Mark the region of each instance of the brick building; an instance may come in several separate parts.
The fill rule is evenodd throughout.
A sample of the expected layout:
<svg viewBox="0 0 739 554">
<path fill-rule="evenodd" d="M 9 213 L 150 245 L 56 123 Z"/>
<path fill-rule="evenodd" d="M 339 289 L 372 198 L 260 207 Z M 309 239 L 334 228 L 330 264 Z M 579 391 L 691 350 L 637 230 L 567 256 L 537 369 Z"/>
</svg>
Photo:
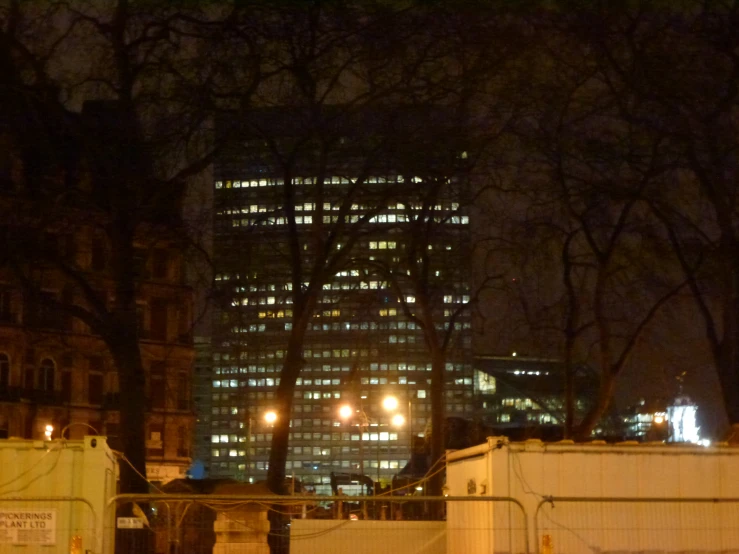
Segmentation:
<svg viewBox="0 0 739 554">
<path fill-rule="evenodd" d="M 8 254 L 0 258 L 0 438 L 17 437 L 40 439 L 49 431 L 53 437 L 75 439 L 87 434 L 105 434 L 113 448 L 120 447 L 119 377 L 107 345 L 83 318 L 59 307 L 63 305 L 85 307 L 91 296 L 79 292 L 88 286 L 104 306 L 110 306 L 115 299 L 115 283 L 111 277 L 111 247 L 105 229 L 105 211 L 85 207 L 84 198 L 93 198 L 105 186 L 96 175 L 95 162 L 86 158 L 84 149 L 71 136 L 60 142 L 64 148 L 46 150 L 60 153 L 52 159 L 43 156 L 44 146 L 34 149 L 28 137 L 34 131 L 33 122 L 25 126 L 6 120 L 0 122 L 0 210 L 3 214 L 2 246 Z M 147 472 L 150 479 L 163 481 L 183 476 L 190 463 L 193 420 L 190 385 L 194 353 L 191 334 L 192 294 L 185 282 L 182 252 L 167 235 L 156 233 L 159 222 L 151 221 L 140 227 L 148 230 L 135 239 L 136 301 L 138 309 L 138 336 L 146 380 L 146 402 Z M 12 251 L 25 253 L 23 272 L 14 266 Z M 32 277 L 33 287 L 21 281 Z M 48 198 L 58 199 L 51 207 Z M 52 120 L 59 127 L 65 121 Z"/>
</svg>

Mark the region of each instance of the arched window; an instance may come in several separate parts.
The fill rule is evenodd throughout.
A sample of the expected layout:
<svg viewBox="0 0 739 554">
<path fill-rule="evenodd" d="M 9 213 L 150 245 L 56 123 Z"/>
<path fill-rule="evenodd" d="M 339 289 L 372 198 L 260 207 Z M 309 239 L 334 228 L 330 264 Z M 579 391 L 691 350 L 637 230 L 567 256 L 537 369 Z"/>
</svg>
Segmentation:
<svg viewBox="0 0 739 554">
<path fill-rule="evenodd" d="M 41 362 L 38 385 L 40 390 L 49 391 L 53 391 L 55 383 L 55 364 L 52 360 L 47 358 Z"/>
<path fill-rule="evenodd" d="M 0 390 L 4 390 L 10 387 L 10 361 L 8 355 L 0 352 Z"/>
</svg>

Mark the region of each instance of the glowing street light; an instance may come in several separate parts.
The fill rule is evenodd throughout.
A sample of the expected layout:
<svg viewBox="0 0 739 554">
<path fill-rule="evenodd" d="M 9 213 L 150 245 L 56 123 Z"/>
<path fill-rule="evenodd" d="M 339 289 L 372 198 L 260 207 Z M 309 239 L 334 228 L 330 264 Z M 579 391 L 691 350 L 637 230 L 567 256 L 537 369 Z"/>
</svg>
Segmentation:
<svg viewBox="0 0 739 554">
<path fill-rule="evenodd" d="M 398 407 L 398 399 L 393 396 L 388 396 L 383 399 L 382 404 L 383 408 L 388 411 L 395 411 Z"/>
<path fill-rule="evenodd" d="M 269 411 L 265 413 L 264 418 L 265 422 L 271 425 L 275 423 L 277 419 L 277 413 L 274 411 Z"/>
<path fill-rule="evenodd" d="M 402 414 L 397 413 L 392 416 L 391 422 L 393 426 L 398 427 L 402 427 L 405 423 L 406 419 L 405 418 Z"/>
<path fill-rule="evenodd" d="M 48 424 L 45 427 L 45 431 L 44 433 L 46 440 L 51 440 L 54 428 L 52 425 Z"/>
<path fill-rule="evenodd" d="M 339 409 L 339 414 L 340 418 L 346 420 L 350 418 L 354 412 L 354 411 L 351 406 L 347 405 L 342 405 Z"/>
</svg>

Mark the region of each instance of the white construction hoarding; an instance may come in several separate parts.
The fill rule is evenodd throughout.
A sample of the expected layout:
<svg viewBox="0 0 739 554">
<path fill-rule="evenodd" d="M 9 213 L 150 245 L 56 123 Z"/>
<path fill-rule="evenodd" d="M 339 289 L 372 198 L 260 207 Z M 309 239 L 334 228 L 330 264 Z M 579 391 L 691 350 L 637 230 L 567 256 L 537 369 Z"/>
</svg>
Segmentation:
<svg viewBox="0 0 739 554">
<path fill-rule="evenodd" d="M 104 531 L 113 529 L 113 512 L 106 509 L 107 500 L 115 494 L 117 463 L 104 438 L 91 436 L 81 440 L 70 441 L 64 440 L 37 441 L 17 439 L 0 440 L 0 553 L 84 554 L 88 552 L 98 554 L 112 554 L 113 540 L 104 540 Z"/>
<path fill-rule="evenodd" d="M 526 547 L 524 527 L 527 522 L 531 552 L 565 552 L 572 554 L 599 552 L 666 552 L 739 553 L 739 449 L 733 447 L 623 443 L 610 445 L 600 443 L 574 444 L 570 441 L 546 444 L 536 440 L 513 444 L 504 437 L 490 437 L 483 445 L 447 453 L 447 491 L 450 496 L 491 496 L 511 498 L 519 502 L 523 510 L 513 502 L 498 501 L 482 506 L 476 502 L 449 502 L 447 508 L 447 553 L 505 553 L 524 552 Z"/>
</svg>

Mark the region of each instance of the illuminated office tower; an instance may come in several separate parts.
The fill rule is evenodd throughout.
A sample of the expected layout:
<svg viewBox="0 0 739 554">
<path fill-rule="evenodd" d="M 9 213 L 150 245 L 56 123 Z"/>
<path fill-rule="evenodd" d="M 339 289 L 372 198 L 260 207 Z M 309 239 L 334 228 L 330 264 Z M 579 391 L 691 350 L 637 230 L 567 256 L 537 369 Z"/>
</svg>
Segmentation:
<svg viewBox="0 0 739 554">
<path fill-rule="evenodd" d="M 463 206 L 467 182 L 448 161 L 437 162 L 436 153 L 406 139 L 409 128 L 427 131 L 444 125 L 422 121 L 429 113 L 387 117 L 375 113 L 349 117 L 323 112 L 319 121 L 293 112 L 269 109 L 253 113 L 244 132 L 221 155 L 214 168 L 214 265 L 217 303 L 213 312 L 211 426 L 209 476 L 263 480 L 266 476 L 272 428 L 264 417 L 271 410 L 292 326 L 291 250 L 286 229 L 293 215 L 302 240 L 297 251 L 309 267 L 315 217 L 330 226 L 342 218 L 351 226 L 367 217 L 370 221 L 352 245 L 346 234 L 338 238 L 340 248 L 351 249 L 351 255 L 325 283 L 303 347 L 304 364 L 293 398 L 289 455 L 286 472 L 319 491 L 327 492 L 330 473 L 360 473 L 389 481 L 409 460 L 412 437 L 425 435 L 431 419 L 430 390 L 431 359 L 419 325 L 405 317 L 399 295 L 413 304 L 415 291 L 393 289 L 378 268 L 397 266 L 413 238 L 403 229 L 410 216 L 424 209 L 420 200 L 407 192 L 420 189 L 429 174 L 447 180 L 449 193 L 438 197 L 429 216 L 438 220 L 426 252 L 433 261 L 433 277 L 447 288 L 436 293 L 440 325 L 448 324 L 454 311 L 469 300 L 468 265 L 470 255 L 469 218 Z M 474 408 L 470 343 L 470 314 L 465 312 L 451 323 L 455 331 L 446 364 L 445 411 L 448 416 L 470 417 Z M 341 205 L 359 179 L 365 187 L 344 212 Z M 293 183 L 295 214 L 286 210 L 285 179 Z M 407 169 L 420 161 L 425 164 L 422 178 Z M 448 156 L 462 165 L 467 155 L 461 150 Z M 398 400 L 388 411 L 382 404 L 388 395 Z M 275 159 L 283 160 L 292 155 L 289 173 Z M 342 405 L 352 406 L 345 420 L 338 414 Z"/>
</svg>

